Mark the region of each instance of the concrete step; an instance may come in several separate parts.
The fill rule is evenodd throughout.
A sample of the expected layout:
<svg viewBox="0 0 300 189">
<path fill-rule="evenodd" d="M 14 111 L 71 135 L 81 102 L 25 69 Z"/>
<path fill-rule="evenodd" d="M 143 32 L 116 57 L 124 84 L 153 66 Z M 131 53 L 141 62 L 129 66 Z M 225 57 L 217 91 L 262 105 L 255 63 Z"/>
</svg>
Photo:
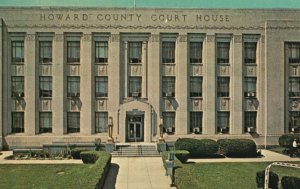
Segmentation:
<svg viewBox="0 0 300 189">
<path fill-rule="evenodd" d="M 120 145 L 119 147 L 118 145 L 116 151 L 112 152 L 112 156 L 119 157 L 156 157 L 160 156 L 158 151 L 156 150 L 156 146 L 154 145 Z"/>
</svg>

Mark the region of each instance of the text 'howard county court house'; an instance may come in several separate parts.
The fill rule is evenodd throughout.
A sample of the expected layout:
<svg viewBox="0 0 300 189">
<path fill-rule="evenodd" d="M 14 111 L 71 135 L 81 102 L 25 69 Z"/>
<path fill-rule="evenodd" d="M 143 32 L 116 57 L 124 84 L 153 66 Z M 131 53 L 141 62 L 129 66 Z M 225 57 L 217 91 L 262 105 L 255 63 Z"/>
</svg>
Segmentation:
<svg viewBox="0 0 300 189">
<path fill-rule="evenodd" d="M 135 9 L 93 8 L 0 8 L 0 61 L 1 119 L 2 145 L 10 148 L 40 146 L 54 141 L 77 142 L 92 141 L 99 138 L 106 142 L 108 123 L 113 123 L 113 138 L 119 142 L 155 142 L 159 136 L 159 124 L 162 123 L 166 141 L 174 141 L 180 137 L 207 138 L 252 138 L 258 145 L 263 145 L 266 137 L 268 145 L 277 144 L 278 137 L 285 133 L 300 132 L 300 10 L 282 9 L 157 9 L 139 8 Z"/>
</svg>

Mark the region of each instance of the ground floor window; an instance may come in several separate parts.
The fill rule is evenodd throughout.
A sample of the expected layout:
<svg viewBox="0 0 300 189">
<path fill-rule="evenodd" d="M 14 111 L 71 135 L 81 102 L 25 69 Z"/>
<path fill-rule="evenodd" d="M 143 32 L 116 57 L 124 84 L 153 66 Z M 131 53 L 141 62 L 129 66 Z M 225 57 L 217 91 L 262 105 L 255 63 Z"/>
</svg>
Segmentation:
<svg viewBox="0 0 300 189">
<path fill-rule="evenodd" d="M 293 111 L 289 112 L 289 131 L 292 132 L 300 133 L 300 111 Z"/>
<path fill-rule="evenodd" d="M 96 112 L 95 115 L 95 133 L 99 133 L 106 132 L 109 130 L 107 130 L 108 126 L 108 113 L 106 112 Z"/>
<path fill-rule="evenodd" d="M 39 117 L 39 132 L 42 133 L 52 132 L 52 113 L 50 112 L 40 112 Z"/>
<path fill-rule="evenodd" d="M 67 115 L 67 132 L 70 133 L 75 133 L 80 132 L 80 113 L 78 112 L 68 112 Z"/>
<path fill-rule="evenodd" d="M 24 131 L 24 112 L 12 112 L 12 133 L 23 133 Z"/>
<path fill-rule="evenodd" d="M 247 132 L 256 132 L 256 122 L 257 112 L 245 112 L 244 115 L 244 131 Z"/>
<path fill-rule="evenodd" d="M 218 112 L 217 115 L 217 132 L 224 133 L 229 133 L 230 116 L 230 112 Z"/>
<path fill-rule="evenodd" d="M 163 131 L 169 133 L 174 133 L 175 131 L 175 112 L 163 112 Z"/>
<path fill-rule="evenodd" d="M 190 132 L 195 133 L 202 133 L 202 114 L 204 113 L 200 112 L 190 112 Z"/>
</svg>

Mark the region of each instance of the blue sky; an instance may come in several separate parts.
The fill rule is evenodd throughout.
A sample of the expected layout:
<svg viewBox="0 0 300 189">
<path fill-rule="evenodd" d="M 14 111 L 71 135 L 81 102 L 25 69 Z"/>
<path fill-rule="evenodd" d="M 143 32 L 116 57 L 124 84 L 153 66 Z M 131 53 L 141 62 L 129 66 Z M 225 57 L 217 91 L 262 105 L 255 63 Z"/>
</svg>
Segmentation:
<svg viewBox="0 0 300 189">
<path fill-rule="evenodd" d="M 133 7 L 135 1 L 136 7 L 157 8 L 300 8 L 300 0 L 0 0 L 0 6 L 2 7 L 11 6 L 9 7 L 32 6 L 53 6 L 76 7 L 124 7 L 129 8 Z"/>
</svg>

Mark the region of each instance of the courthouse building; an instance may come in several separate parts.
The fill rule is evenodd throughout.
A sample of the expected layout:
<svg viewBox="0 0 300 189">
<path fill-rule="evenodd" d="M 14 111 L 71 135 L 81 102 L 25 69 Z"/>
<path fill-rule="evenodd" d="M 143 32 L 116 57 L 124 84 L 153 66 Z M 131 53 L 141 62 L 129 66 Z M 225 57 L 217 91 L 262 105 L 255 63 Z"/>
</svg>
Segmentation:
<svg viewBox="0 0 300 189">
<path fill-rule="evenodd" d="M 99 8 L 53 8 L 49 7 L 9 8 L 1 7 L 0 12 L 0 81 L 1 111 L 0 118 L 1 146 L 10 148 L 27 147 L 38 147 L 45 143 L 58 142 L 89 142 L 99 138 L 107 142 L 108 132 L 108 124 L 113 124 L 113 137 L 116 142 L 155 142 L 159 137 L 159 124 L 163 125 L 165 141 L 174 141 L 180 137 L 203 138 L 244 138 L 253 139 L 259 145 L 269 145 L 278 144 L 278 137 L 285 133 L 300 132 L 300 10 L 284 9 L 209 9 Z"/>
</svg>

